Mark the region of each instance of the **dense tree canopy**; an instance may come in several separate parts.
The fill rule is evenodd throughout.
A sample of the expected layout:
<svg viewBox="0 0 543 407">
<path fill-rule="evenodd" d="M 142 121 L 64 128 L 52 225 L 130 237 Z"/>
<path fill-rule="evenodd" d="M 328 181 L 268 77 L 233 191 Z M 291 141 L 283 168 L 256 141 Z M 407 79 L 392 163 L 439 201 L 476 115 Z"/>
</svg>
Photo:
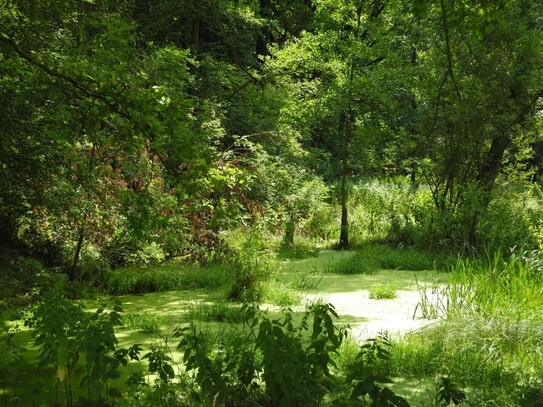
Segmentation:
<svg viewBox="0 0 543 407">
<path fill-rule="evenodd" d="M 287 243 L 292 244 L 292 231 L 332 204 L 339 203 L 340 248 L 349 246 L 348 199 L 352 184 L 369 177 L 409 175 L 413 185 L 424 184 L 430 189 L 436 215 L 426 219 L 439 236 L 451 237 L 453 223 L 460 244 L 479 245 L 478 223 L 493 199 L 493 190 L 501 174 L 520 174 L 540 171 L 540 99 L 542 95 L 543 7 L 537 0 L 466 1 L 296 0 L 150 1 L 146 0 L 46 1 L 7 0 L 0 10 L 0 223 L 1 241 L 24 247 L 52 264 L 68 265 L 74 278 L 82 252 L 95 250 L 112 265 L 123 264 L 135 253 L 158 247 L 168 256 L 222 250 L 221 230 L 265 218 L 269 228 L 284 228 Z"/>
</svg>

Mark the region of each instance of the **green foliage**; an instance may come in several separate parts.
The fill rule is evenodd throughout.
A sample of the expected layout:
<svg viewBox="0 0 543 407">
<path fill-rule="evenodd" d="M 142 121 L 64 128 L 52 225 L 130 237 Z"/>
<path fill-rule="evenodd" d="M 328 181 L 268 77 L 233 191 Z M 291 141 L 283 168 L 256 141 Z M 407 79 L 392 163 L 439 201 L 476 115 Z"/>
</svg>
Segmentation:
<svg viewBox="0 0 543 407">
<path fill-rule="evenodd" d="M 358 183 L 351 187 L 351 199 L 349 205 L 351 236 L 354 242 L 362 242 L 368 238 L 373 239 L 386 239 L 393 242 L 408 244 L 415 243 L 417 238 L 416 232 L 419 227 L 428 223 L 434 210 L 429 189 L 421 186 L 415 189 L 409 179 L 397 177 L 392 179 L 373 179 Z"/>
<path fill-rule="evenodd" d="M 149 292 L 156 292 L 169 290 L 199 288 L 215 289 L 228 286 L 232 281 L 232 277 L 228 269 L 224 266 L 217 264 L 210 264 L 204 267 L 193 266 L 177 262 L 170 262 L 159 266 L 134 266 L 112 270 L 107 273 L 106 278 L 106 289 L 109 293 L 118 295 L 125 294 L 135 294 Z"/>
<path fill-rule="evenodd" d="M 80 383 L 80 388 L 86 390 L 88 400 L 98 400 L 99 404 L 104 399 L 108 402 L 110 396 L 121 397 L 120 391 L 110 385 L 109 381 L 120 377 L 119 366 L 127 363 L 128 353 L 119 352 L 116 347 L 118 340 L 115 335 L 115 327 L 121 325 L 122 321 L 119 312 L 123 311 L 118 303 L 114 303 L 112 310 L 106 313 L 104 308 L 100 307 L 89 317 L 79 333 L 79 340 L 76 348 L 82 355 L 84 359 L 85 371 Z M 137 359 L 139 347 L 135 346 L 135 353 L 129 353 Z"/>
<path fill-rule="evenodd" d="M 474 259 L 459 259 L 452 266 L 447 279 L 434 285 L 432 294 L 427 296 L 427 317 L 441 317 L 442 321 L 402 340 L 393 353 L 395 374 L 423 377 L 438 375 L 445 376 L 450 382 L 439 384 L 438 397 L 445 404 L 458 402 L 464 397 L 461 388 L 472 387 L 473 391 L 465 391 L 466 402 L 475 404 L 496 403 L 502 405 L 522 405 L 523 391 L 520 384 L 536 382 L 543 378 L 541 370 L 536 367 L 539 362 L 539 341 L 543 334 L 541 327 L 541 318 L 537 311 L 541 306 L 541 261 L 539 251 L 514 251 L 507 255 L 498 252 Z"/>
<path fill-rule="evenodd" d="M 262 299 L 263 293 L 262 283 L 271 276 L 271 260 L 267 249 L 258 234 L 258 231 L 252 231 L 243 243 L 239 253 L 235 253 L 230 261 L 229 268 L 234 280 L 232 285 L 228 294 L 228 298 L 234 300 L 241 300 L 245 302 L 258 302 Z"/>
<path fill-rule="evenodd" d="M 209 402 L 239 405 L 240 401 L 252 397 L 254 401 L 265 397 L 272 405 L 284 406 L 315 404 L 322 400 L 327 391 L 327 384 L 333 375 L 331 369 L 335 364 L 332 355 L 337 353 L 346 335 L 346 329 L 335 326 L 338 316 L 330 304 L 318 304 L 310 307 L 304 315 L 300 323 L 296 325 L 290 312 L 286 312 L 278 319 L 271 319 L 251 306 L 244 306 L 244 329 L 232 335 L 219 335 L 219 340 L 213 343 L 210 336 L 196 329 L 194 323 L 189 327 L 176 330 L 175 335 L 182 338 L 178 346 L 184 350 L 184 361 L 188 371 L 194 371 L 195 379 L 200 386 L 205 399 Z M 261 379 L 265 384 L 265 388 L 261 389 Z"/>
<path fill-rule="evenodd" d="M 466 393 L 456 388 L 449 378 L 443 376 L 440 380 L 440 384 L 438 390 L 437 397 L 438 395 L 438 401 L 444 406 L 449 406 L 451 403 L 455 405 L 461 404 L 466 398 Z"/>
<path fill-rule="evenodd" d="M 245 310 L 238 305 L 234 305 L 223 303 L 190 302 L 188 306 L 185 317 L 189 321 L 212 321 L 217 322 L 238 323 L 243 321 L 245 317 Z"/>
<path fill-rule="evenodd" d="M 202 394 L 207 403 L 219 403 L 231 402 L 244 399 L 251 388 L 257 388 L 256 379 L 257 370 L 254 357 L 255 353 L 250 351 L 250 346 L 245 337 L 232 337 L 232 341 L 219 342 L 218 344 L 212 344 L 209 336 L 202 332 L 198 332 L 192 323 L 190 327 L 178 329 L 174 332 L 174 337 L 181 337 L 178 347 L 184 349 L 183 358 L 187 371 L 195 371 L 195 379 L 201 389 Z M 255 326 L 249 325 L 251 331 Z"/>
<path fill-rule="evenodd" d="M 339 260 L 329 263 L 326 267 L 326 272 L 330 273 L 347 275 L 352 274 L 374 274 L 378 271 L 379 265 L 378 261 L 372 257 L 368 257 L 362 252 L 356 252 L 352 254 L 349 253 Z"/>
<path fill-rule="evenodd" d="M 141 311 L 137 313 L 131 314 L 125 314 L 123 317 L 123 327 L 124 327 L 130 330 L 136 330 L 136 331 L 154 334 L 159 333 L 161 329 L 165 322 L 164 316 L 156 312 Z"/>
<path fill-rule="evenodd" d="M 389 180 L 370 180 L 352 186 L 349 208 L 351 239 L 355 242 L 362 242 L 366 239 L 385 239 L 402 247 L 409 245 L 416 246 L 425 250 L 449 252 L 466 252 L 472 250 L 468 246 L 469 225 L 472 220 L 473 210 L 480 202 L 480 192 L 476 188 L 463 191 L 465 202 L 461 207 L 436 211 L 429 187 L 421 185 L 414 188 L 405 177 Z M 541 193 L 536 185 L 530 186 L 499 180 L 487 207 L 479 212 L 476 225 L 477 246 L 491 250 L 524 245 L 533 247 L 538 243 Z M 390 265 L 382 264 L 386 268 L 407 267 L 395 265 L 392 259 Z M 430 266 L 418 266 L 414 264 L 406 269 L 424 269 Z M 424 256 L 413 256 L 413 263 L 422 260 Z M 410 249 L 406 247 L 405 258 Z"/>
<path fill-rule="evenodd" d="M 18 330 L 18 326 L 11 327 L 5 323 L 4 319 L 0 319 L 0 351 L 3 356 L 0 362 L 0 383 L 3 395 L 3 402 L 5 406 L 13 402 L 17 403 L 16 398 L 18 397 L 17 392 L 17 384 L 24 373 L 22 368 L 23 360 L 22 354 L 24 349 L 21 345 L 16 342 L 14 336 Z M 13 395 L 8 397 L 7 388 L 13 389 Z"/>
<path fill-rule="evenodd" d="M 382 300 L 383 299 L 393 299 L 397 297 L 397 283 L 389 283 L 383 284 L 375 285 L 369 288 L 369 298 L 372 299 Z"/>
<path fill-rule="evenodd" d="M 537 225 L 542 214 L 542 209 L 540 203 L 542 199 L 541 191 L 537 185 L 518 185 L 504 182 L 497 185 L 489 206 L 480 218 L 477 231 L 478 240 L 481 246 L 488 250 L 494 250 L 518 247 L 537 247 L 539 236 Z"/>
<path fill-rule="evenodd" d="M 386 335 L 381 335 L 379 338 L 366 341 L 361 347 L 348 369 L 348 373 L 346 377 L 347 382 L 352 384 L 353 388 L 350 397 L 351 400 L 366 399 L 366 397 L 370 397 L 372 406 L 393 406 L 404 407 L 409 405 L 405 399 L 397 395 L 390 389 L 382 384 L 392 383 L 392 380 L 386 376 L 387 367 L 391 354 L 392 345 Z"/>
<path fill-rule="evenodd" d="M 82 307 L 67 299 L 61 283 L 58 283 L 47 295 L 24 323 L 34 329 L 35 341 L 40 350 L 39 367 L 52 366 L 55 378 L 63 388 L 67 406 L 74 404 L 74 383 L 77 377 L 81 393 L 80 397 L 87 402 L 108 403 L 109 397 L 120 397 L 122 393 L 109 382 L 120 377 L 119 366 L 128 364 L 128 359 L 139 360 L 140 347 L 136 344 L 128 349 L 118 349 L 116 345 L 118 341 L 115 335 L 115 327 L 122 324 L 120 314 L 122 310 L 119 304 L 114 302 L 110 310 L 106 311 L 105 304 L 89 315 L 83 312 Z M 84 370 L 79 364 L 84 364 Z"/>
<path fill-rule="evenodd" d="M 142 358 L 142 360 L 148 359 L 149 363 L 149 373 L 158 375 L 156 381 L 162 385 L 166 385 L 174 378 L 175 374 L 172 364 L 173 360 L 168 354 L 167 356 L 168 349 L 160 346 L 155 343 L 153 343 L 151 347 L 151 351 L 145 354 Z"/>
<path fill-rule="evenodd" d="M 331 354 L 337 352 L 345 335 L 345 330 L 334 326 L 333 318 L 337 318 L 334 308 L 328 304 L 319 304 L 310 307 L 304 317 L 299 327 L 295 327 L 291 315 L 287 314 L 280 320 L 263 319 L 260 325 L 256 343 L 257 347 L 261 349 L 263 357 L 263 378 L 266 384 L 266 392 L 274 405 L 285 406 L 314 403 L 321 399 L 325 393 L 324 382 L 326 377 L 330 375 Z M 309 345 L 304 349 L 304 343 L 302 339 L 302 332 L 310 329 L 309 320 L 310 315 L 313 319 L 311 328 Z"/>
</svg>

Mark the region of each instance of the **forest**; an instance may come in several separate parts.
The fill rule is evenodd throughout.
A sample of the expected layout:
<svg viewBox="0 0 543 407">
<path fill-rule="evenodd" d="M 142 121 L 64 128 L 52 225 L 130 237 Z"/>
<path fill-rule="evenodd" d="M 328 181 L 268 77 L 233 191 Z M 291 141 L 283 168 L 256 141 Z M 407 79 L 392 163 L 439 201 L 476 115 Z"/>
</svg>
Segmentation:
<svg viewBox="0 0 543 407">
<path fill-rule="evenodd" d="M 0 0 L 0 406 L 399 406 L 543 406 L 543 2 L 531 0 Z"/>
</svg>

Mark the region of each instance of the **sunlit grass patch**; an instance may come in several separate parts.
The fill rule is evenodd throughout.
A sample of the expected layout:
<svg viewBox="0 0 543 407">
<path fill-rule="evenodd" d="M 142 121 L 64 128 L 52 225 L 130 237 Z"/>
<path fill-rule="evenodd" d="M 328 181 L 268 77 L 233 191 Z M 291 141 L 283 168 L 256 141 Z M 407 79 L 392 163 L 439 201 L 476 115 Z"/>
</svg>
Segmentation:
<svg viewBox="0 0 543 407">
<path fill-rule="evenodd" d="M 365 255 L 363 252 L 356 252 L 350 256 L 345 256 L 337 260 L 328 263 L 325 268 L 324 271 L 328 273 L 345 275 L 360 274 L 376 274 L 379 268 L 379 263 L 374 259 Z"/>
<path fill-rule="evenodd" d="M 291 288 L 288 285 L 276 280 L 270 280 L 264 284 L 263 289 L 264 292 L 263 297 L 263 301 L 279 306 L 284 307 L 299 305 L 301 302 L 301 295 L 298 291 Z"/>
<path fill-rule="evenodd" d="M 389 299 L 393 299 L 397 297 L 397 283 L 385 283 L 381 284 L 375 285 L 369 288 L 369 298 L 379 300 Z"/>
<path fill-rule="evenodd" d="M 412 271 L 431 270 L 434 266 L 434 259 L 427 254 L 419 250 L 413 248 L 400 246 L 396 247 L 392 247 L 387 245 L 368 245 L 364 250 L 368 251 L 367 255 L 374 258 L 378 261 L 381 268 L 387 269 L 414 270 Z"/>
<path fill-rule="evenodd" d="M 161 326 L 163 326 L 165 322 L 165 318 L 161 315 L 157 313 L 153 312 L 147 312 L 143 312 L 123 314 L 123 326 L 128 329 L 152 334 L 160 332 Z"/>
<path fill-rule="evenodd" d="M 173 261 L 158 265 L 133 266 L 109 271 L 106 276 L 106 290 L 111 294 L 119 295 L 128 294 L 135 294 L 173 290 L 206 288 L 204 289 L 216 289 L 227 286 L 232 283 L 233 277 L 226 267 L 218 264 L 214 264 L 204 267 L 195 266 Z"/>
<path fill-rule="evenodd" d="M 469 405 L 535 405 L 532 399 L 539 396 L 537 390 L 543 382 L 543 370 L 541 366 L 541 344 L 543 340 L 543 318 L 540 311 L 543 306 L 543 282 L 538 260 L 531 258 L 540 254 L 527 252 L 505 256 L 498 252 L 481 258 L 459 259 L 451 267 L 448 279 L 434 286 L 431 300 L 424 294 L 421 300 L 429 316 L 442 317 L 442 321 L 417 333 L 407 336 L 396 345 L 394 355 L 395 374 L 402 376 L 431 377 L 446 375 L 464 387 L 471 389 L 467 393 Z"/>
<path fill-rule="evenodd" d="M 245 312 L 240 306 L 219 302 L 215 303 L 193 302 L 189 302 L 187 305 L 187 310 L 184 318 L 189 321 L 221 322 L 238 323 L 243 321 L 245 316 Z"/>
</svg>

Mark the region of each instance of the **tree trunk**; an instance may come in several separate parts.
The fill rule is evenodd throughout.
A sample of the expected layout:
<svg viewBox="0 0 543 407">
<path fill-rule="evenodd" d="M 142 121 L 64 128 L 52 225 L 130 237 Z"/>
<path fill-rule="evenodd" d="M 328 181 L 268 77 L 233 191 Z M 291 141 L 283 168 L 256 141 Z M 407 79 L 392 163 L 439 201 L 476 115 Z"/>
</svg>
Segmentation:
<svg viewBox="0 0 543 407">
<path fill-rule="evenodd" d="M 81 222 L 78 233 L 78 239 L 77 244 L 72 263 L 69 273 L 69 277 L 70 281 L 74 281 L 76 277 L 77 273 L 77 268 L 86 233 L 86 225 L 88 217 L 89 211 L 89 198 L 88 185 L 91 179 L 92 174 L 94 166 L 94 162 L 97 144 L 93 143 L 89 159 L 89 163 L 87 177 L 83 185 L 87 184 L 85 187 L 86 190 L 84 198 L 84 203 L 85 207 L 83 211 Z"/>
<path fill-rule="evenodd" d="M 295 224 L 291 217 L 286 223 L 285 228 L 285 233 L 283 241 L 283 246 L 286 248 L 291 248 L 295 245 L 294 244 Z"/>
<path fill-rule="evenodd" d="M 268 44 L 270 40 L 271 34 L 267 22 L 262 28 L 257 38 L 256 49 L 256 54 L 260 56 L 264 56 L 268 55 Z M 259 0 L 259 16 L 263 19 L 270 19 L 272 16 L 272 12 L 270 7 L 269 0 Z"/>
<path fill-rule="evenodd" d="M 191 46 L 193 53 L 198 53 L 200 48 L 200 31 L 201 21 L 198 15 L 193 17 L 192 24 Z"/>
<path fill-rule="evenodd" d="M 348 148 L 352 127 L 352 121 L 354 117 L 353 112 L 341 112 L 339 119 L 339 132 L 341 140 L 341 168 L 340 191 L 341 218 L 340 235 L 338 249 L 344 250 L 349 248 L 349 237 L 348 214 L 347 205 L 348 195 L 347 186 L 348 164 Z"/>
<path fill-rule="evenodd" d="M 476 233 L 480 214 L 486 210 L 490 202 L 494 186 L 500 170 L 505 152 L 510 142 L 510 138 L 502 134 L 492 140 L 491 146 L 487 156 L 480 169 L 476 179 L 481 197 L 481 204 L 474 209 L 469 227 L 468 236 L 468 245 L 473 248 L 477 246 L 477 238 Z"/>
</svg>

